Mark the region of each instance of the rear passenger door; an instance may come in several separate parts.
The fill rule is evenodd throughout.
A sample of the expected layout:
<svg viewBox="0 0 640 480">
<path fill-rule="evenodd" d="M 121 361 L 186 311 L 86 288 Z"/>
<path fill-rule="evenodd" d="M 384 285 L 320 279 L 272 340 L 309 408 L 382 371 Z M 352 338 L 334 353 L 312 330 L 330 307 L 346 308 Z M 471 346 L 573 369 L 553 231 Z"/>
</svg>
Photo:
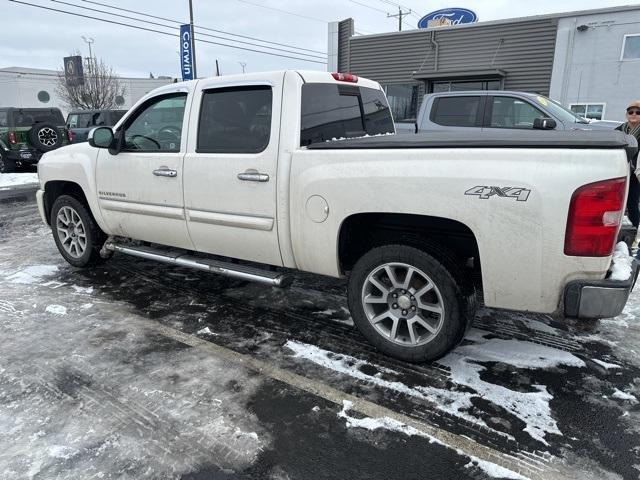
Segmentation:
<svg viewBox="0 0 640 480">
<path fill-rule="evenodd" d="M 459 130 L 463 131 L 470 130 L 477 130 L 482 127 L 486 99 L 486 95 L 447 95 L 434 98 L 431 110 L 429 116 L 429 126 L 420 128 L 428 130 L 434 129 L 439 130 Z"/>
<path fill-rule="evenodd" d="M 274 265 L 282 265 L 276 221 L 276 179 L 283 78 L 283 74 L 273 74 L 269 82 L 244 83 L 240 86 L 226 84 L 217 79 L 200 80 L 194 100 L 188 148 L 184 163 L 184 191 L 188 230 L 196 250 L 209 253 Z"/>
</svg>

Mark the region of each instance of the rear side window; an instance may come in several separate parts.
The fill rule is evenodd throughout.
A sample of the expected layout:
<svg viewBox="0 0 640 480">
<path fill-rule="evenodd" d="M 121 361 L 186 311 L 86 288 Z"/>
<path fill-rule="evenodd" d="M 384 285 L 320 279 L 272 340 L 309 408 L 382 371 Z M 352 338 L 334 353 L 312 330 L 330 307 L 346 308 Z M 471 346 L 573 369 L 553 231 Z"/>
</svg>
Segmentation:
<svg viewBox="0 0 640 480">
<path fill-rule="evenodd" d="M 450 97 L 440 97 L 435 99 L 432 113 L 430 118 L 434 123 L 445 126 L 468 127 L 476 127 L 481 97 L 479 96 L 452 96 Z"/>
<path fill-rule="evenodd" d="M 251 86 L 245 87 L 222 88 L 205 91 L 202 98 L 198 131 L 197 148 L 197 153 L 258 153 L 264 151 L 269 144 L 271 128 L 272 108 L 272 90 L 270 86 Z"/>
<path fill-rule="evenodd" d="M 29 127 L 39 123 L 44 123 L 51 124 L 55 126 L 60 126 L 65 125 L 61 112 L 56 110 L 19 110 L 13 112 L 13 125 L 16 127 Z"/>
<path fill-rule="evenodd" d="M 368 88 L 337 84 L 305 84 L 302 88 L 301 137 L 301 145 L 304 146 L 333 139 L 357 137 L 367 135 L 374 135 L 394 132 L 394 125 L 386 99 L 382 91 Z"/>
</svg>

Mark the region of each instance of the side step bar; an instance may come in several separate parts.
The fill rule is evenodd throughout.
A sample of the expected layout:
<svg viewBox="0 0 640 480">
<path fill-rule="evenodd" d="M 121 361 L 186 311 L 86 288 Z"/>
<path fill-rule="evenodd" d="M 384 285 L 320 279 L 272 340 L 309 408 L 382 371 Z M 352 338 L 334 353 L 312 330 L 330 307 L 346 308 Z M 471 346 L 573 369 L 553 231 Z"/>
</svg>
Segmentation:
<svg viewBox="0 0 640 480">
<path fill-rule="evenodd" d="M 253 281 L 271 286 L 283 288 L 290 286 L 292 282 L 292 277 L 281 272 L 260 269 L 248 266 L 224 262 L 212 259 L 195 257 L 178 250 L 165 250 L 144 246 L 124 246 L 109 240 L 104 246 L 106 250 L 122 253 L 145 259 L 158 261 L 163 263 L 195 269 L 243 280 Z"/>
</svg>

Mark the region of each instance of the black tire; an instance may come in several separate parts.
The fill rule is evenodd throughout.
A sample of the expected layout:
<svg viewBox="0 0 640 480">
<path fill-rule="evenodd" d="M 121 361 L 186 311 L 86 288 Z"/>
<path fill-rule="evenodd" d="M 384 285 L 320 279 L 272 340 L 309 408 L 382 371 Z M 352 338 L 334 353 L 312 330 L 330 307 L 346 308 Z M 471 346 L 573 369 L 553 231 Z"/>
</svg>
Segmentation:
<svg viewBox="0 0 640 480">
<path fill-rule="evenodd" d="M 0 153 L 0 173 L 11 173 L 15 172 L 17 168 L 15 162 L 12 160 L 6 158 L 6 154 L 4 154 L 1 150 Z"/>
<path fill-rule="evenodd" d="M 387 355 L 406 361 L 415 362 L 431 361 L 441 357 L 461 342 L 475 315 L 476 303 L 475 290 L 471 281 L 466 278 L 458 261 L 447 251 L 435 245 L 420 248 L 404 245 L 388 245 L 372 249 L 358 260 L 351 273 L 348 285 L 348 303 L 355 324 L 368 341 Z M 436 288 L 421 295 L 437 295 L 435 303 L 441 303 L 444 313 L 428 316 L 431 327 L 431 319 L 437 326 L 436 333 L 428 331 L 422 327 L 422 334 L 415 337 L 426 343 L 412 342 L 409 333 L 409 321 L 399 320 L 396 341 L 391 340 L 392 333 L 380 332 L 386 328 L 384 321 L 392 325 L 396 323 L 392 318 L 387 318 L 374 326 L 367 316 L 364 303 L 365 285 L 370 274 L 379 271 L 382 276 L 387 275 L 380 269 L 381 265 L 394 264 L 403 264 L 417 269 L 416 274 L 419 281 L 423 272 Z M 413 309 L 423 317 L 430 314 L 423 311 L 411 294 L 412 306 L 406 311 L 390 310 L 394 307 L 383 302 L 374 306 L 368 303 L 369 315 L 375 306 L 384 312 L 388 309 L 400 317 L 413 315 L 409 309 Z M 419 297 L 417 288 L 411 287 L 407 294 L 414 293 Z M 389 299 L 392 291 L 397 295 L 399 291 L 389 289 Z M 381 290 L 373 289 L 381 294 L 381 298 L 385 297 Z M 404 327 L 403 334 L 399 334 Z"/>
<path fill-rule="evenodd" d="M 52 124 L 43 123 L 34 125 L 28 132 L 28 136 L 32 146 L 40 152 L 46 152 L 57 149 L 62 145 L 63 139 L 63 131 Z"/>
<path fill-rule="evenodd" d="M 86 267 L 101 263 L 106 260 L 101 257 L 99 252 L 106 240 L 106 236 L 99 227 L 85 204 L 76 198 L 68 195 L 62 195 L 56 199 L 51 210 L 50 221 L 53 235 L 57 248 L 66 261 L 72 265 L 78 267 Z M 75 256 L 63 246 L 62 232 L 58 229 L 58 214 L 64 208 L 71 209 L 75 212 L 82 222 L 82 230 L 86 238 L 85 249 L 81 255 Z"/>
</svg>

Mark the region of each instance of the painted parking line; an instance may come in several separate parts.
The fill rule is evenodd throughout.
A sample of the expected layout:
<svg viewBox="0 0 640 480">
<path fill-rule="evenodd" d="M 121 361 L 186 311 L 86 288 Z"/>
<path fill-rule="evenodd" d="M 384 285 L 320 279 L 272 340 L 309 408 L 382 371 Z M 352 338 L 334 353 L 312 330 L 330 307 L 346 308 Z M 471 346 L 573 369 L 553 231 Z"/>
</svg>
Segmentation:
<svg viewBox="0 0 640 480">
<path fill-rule="evenodd" d="M 372 418 L 389 418 L 413 428 L 425 436 L 443 444 L 462 454 L 492 463 L 517 473 L 532 480 L 556 480 L 575 479 L 575 472 L 568 472 L 554 459 L 545 460 L 528 456 L 511 456 L 480 444 L 469 438 L 445 430 L 402 414 L 380 405 L 331 387 L 323 383 L 280 368 L 259 359 L 232 350 L 194 336 L 152 321 L 143 320 L 159 334 L 192 347 L 201 349 L 224 360 L 254 371 L 260 374 L 322 398 L 340 406 L 346 401 L 351 403 L 350 410 Z"/>
</svg>

